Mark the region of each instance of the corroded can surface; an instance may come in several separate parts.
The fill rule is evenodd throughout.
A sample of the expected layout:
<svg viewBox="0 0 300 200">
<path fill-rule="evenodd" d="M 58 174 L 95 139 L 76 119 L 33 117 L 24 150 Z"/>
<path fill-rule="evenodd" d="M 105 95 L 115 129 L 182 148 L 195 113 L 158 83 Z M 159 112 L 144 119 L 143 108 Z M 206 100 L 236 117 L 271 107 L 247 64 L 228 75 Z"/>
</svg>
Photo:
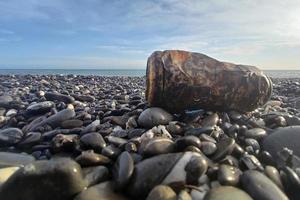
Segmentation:
<svg viewBox="0 0 300 200">
<path fill-rule="evenodd" d="M 230 63 L 218 61 L 203 54 L 184 51 L 172 50 L 166 51 L 156 51 L 148 58 L 147 67 L 147 81 L 146 98 L 150 106 L 157 106 L 162 107 L 173 113 L 177 113 L 186 110 L 197 109 L 202 108 L 222 111 L 235 110 L 243 112 L 251 111 L 264 104 L 269 100 L 272 92 L 272 81 L 257 68 L 253 66 L 241 65 L 237 65 Z"/>
</svg>

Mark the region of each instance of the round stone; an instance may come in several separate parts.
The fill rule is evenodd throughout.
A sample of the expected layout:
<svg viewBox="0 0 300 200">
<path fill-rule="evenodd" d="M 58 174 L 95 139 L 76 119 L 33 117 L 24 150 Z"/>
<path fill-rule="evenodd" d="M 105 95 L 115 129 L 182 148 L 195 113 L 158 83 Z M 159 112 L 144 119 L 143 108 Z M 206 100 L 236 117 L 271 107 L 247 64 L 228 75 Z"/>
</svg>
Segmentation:
<svg viewBox="0 0 300 200">
<path fill-rule="evenodd" d="M 203 153 L 207 156 L 209 156 L 215 153 L 217 149 L 217 147 L 215 143 L 211 142 L 205 142 L 207 141 L 201 143 L 201 149 Z"/>
<path fill-rule="evenodd" d="M 173 116 L 171 114 L 164 110 L 160 108 L 156 107 L 152 107 L 145 110 L 141 113 L 138 119 L 138 124 L 143 127 L 147 128 L 151 128 L 155 126 L 162 125 L 166 125 L 171 121 L 173 120 Z"/>
<path fill-rule="evenodd" d="M 168 186 L 163 185 L 159 185 L 155 187 L 154 187 L 149 194 L 146 199 L 147 200 L 176 200 L 176 193 Z"/>
<path fill-rule="evenodd" d="M 80 139 L 80 143 L 83 148 L 88 149 L 92 149 L 96 152 L 101 152 L 102 148 L 104 148 L 106 145 L 106 143 L 103 138 L 102 135 L 96 132 L 92 132 L 94 133 L 90 133 L 83 135 Z"/>
<path fill-rule="evenodd" d="M 253 200 L 246 192 L 235 187 L 229 186 L 221 186 L 212 189 L 205 195 L 204 200 Z"/>
<path fill-rule="evenodd" d="M 190 136 L 186 136 L 178 138 L 175 142 L 176 144 L 177 149 L 182 150 L 189 146 L 194 146 L 198 148 L 202 147 L 201 146 L 201 142 L 199 138 L 195 136 L 191 135 Z"/>
<path fill-rule="evenodd" d="M 271 134 L 266 137 L 263 142 L 263 149 L 267 151 L 272 155 L 274 159 L 278 158 L 277 152 L 281 151 L 285 147 L 291 150 L 292 150 L 295 155 L 300 156 L 300 142 L 299 144 L 300 138 L 300 126 L 288 126 L 290 127 L 279 128 Z"/>
<path fill-rule="evenodd" d="M 175 148 L 175 144 L 174 143 L 171 139 L 165 138 L 156 138 L 152 139 L 145 144 L 146 145 L 141 147 L 143 155 L 147 156 L 151 156 L 161 154 L 169 153 L 174 152 Z"/>
<path fill-rule="evenodd" d="M 71 198 L 74 195 L 82 191 L 86 185 L 82 178 L 81 169 L 79 165 L 75 162 L 69 159 L 54 159 L 56 160 L 44 161 L 37 161 L 27 165 L 17 171 L 4 183 L 0 189 L 0 193 L 1 199 L 12 200 L 16 200 L 20 199 L 25 200 L 38 200 L 42 199 L 47 200 L 63 200 Z M 39 189 L 32 189 L 37 188 Z"/>
</svg>

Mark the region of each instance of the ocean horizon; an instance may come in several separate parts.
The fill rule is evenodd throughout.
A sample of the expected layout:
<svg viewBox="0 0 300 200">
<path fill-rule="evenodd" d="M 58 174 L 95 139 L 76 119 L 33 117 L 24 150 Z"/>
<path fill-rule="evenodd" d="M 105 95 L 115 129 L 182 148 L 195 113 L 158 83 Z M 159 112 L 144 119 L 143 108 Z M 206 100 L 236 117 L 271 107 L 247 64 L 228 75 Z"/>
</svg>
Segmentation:
<svg viewBox="0 0 300 200">
<path fill-rule="evenodd" d="M 0 69 L 0 75 L 29 75 L 27 74 L 35 75 L 48 75 L 52 74 L 65 75 L 81 75 L 110 76 L 145 76 L 146 74 L 146 69 Z M 263 70 L 264 73 L 271 77 L 276 78 L 300 78 L 300 70 Z"/>
</svg>

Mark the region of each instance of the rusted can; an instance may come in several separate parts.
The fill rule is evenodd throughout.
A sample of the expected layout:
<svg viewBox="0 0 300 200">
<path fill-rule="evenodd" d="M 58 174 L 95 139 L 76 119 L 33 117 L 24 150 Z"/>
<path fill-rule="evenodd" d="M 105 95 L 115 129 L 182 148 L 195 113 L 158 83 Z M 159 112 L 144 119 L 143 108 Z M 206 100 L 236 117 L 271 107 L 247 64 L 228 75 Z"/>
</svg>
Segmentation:
<svg viewBox="0 0 300 200">
<path fill-rule="evenodd" d="M 251 111 L 265 104 L 270 98 L 272 91 L 272 81 L 257 68 L 253 66 L 241 65 L 237 65 L 230 63 L 218 61 L 203 54 L 184 51 L 172 50 L 166 51 L 156 51 L 148 58 L 147 67 L 147 81 L 146 96 L 149 106 L 156 106 L 161 107 L 173 113 L 178 113 L 187 110 L 198 109 L 202 108 L 211 110 L 222 111 L 235 110 L 243 112 Z"/>
</svg>

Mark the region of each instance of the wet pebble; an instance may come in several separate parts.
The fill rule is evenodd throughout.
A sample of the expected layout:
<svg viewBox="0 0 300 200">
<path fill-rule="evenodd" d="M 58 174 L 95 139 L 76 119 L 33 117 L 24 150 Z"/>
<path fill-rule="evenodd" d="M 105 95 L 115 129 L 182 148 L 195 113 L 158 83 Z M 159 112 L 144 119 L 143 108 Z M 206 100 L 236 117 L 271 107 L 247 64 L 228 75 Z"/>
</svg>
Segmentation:
<svg viewBox="0 0 300 200">
<path fill-rule="evenodd" d="M 173 120 L 173 116 L 166 111 L 161 108 L 156 107 L 152 107 L 145 110 L 141 113 L 138 119 L 138 123 L 141 127 L 150 128 L 151 128 L 158 125 L 166 125 L 171 121 Z"/>
</svg>

